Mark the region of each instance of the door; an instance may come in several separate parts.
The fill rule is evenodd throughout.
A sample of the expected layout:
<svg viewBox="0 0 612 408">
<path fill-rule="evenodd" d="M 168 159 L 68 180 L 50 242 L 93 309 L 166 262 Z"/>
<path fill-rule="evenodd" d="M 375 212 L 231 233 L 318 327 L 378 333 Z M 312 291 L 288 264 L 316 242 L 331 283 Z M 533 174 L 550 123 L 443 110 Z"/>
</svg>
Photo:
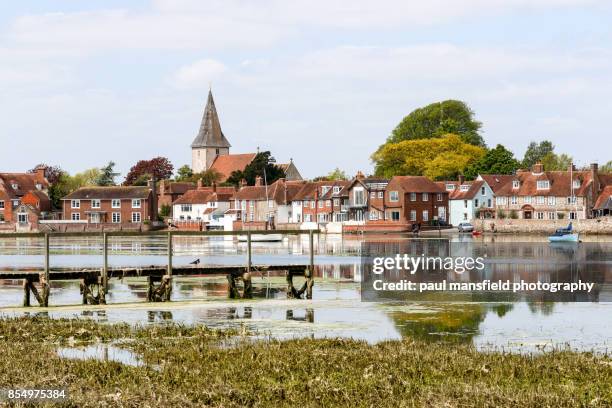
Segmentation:
<svg viewBox="0 0 612 408">
<path fill-rule="evenodd" d="M 524 219 L 532 219 L 532 211 L 524 211 Z"/>
</svg>

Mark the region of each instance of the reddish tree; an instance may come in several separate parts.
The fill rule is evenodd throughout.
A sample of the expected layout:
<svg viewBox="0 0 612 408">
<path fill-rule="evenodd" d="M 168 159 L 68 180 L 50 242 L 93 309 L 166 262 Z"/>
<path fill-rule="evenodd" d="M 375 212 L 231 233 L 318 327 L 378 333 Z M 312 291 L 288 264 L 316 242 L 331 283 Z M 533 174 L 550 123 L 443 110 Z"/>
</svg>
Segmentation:
<svg viewBox="0 0 612 408">
<path fill-rule="evenodd" d="M 58 166 L 50 166 L 42 163 L 27 171 L 30 173 L 34 173 L 38 167 L 45 167 L 45 176 L 50 184 L 56 184 L 63 173 L 66 173 Z"/>
<path fill-rule="evenodd" d="M 168 179 L 172 176 L 174 167 L 166 157 L 157 157 L 150 160 L 140 160 L 131 168 L 125 179 L 124 185 L 134 185 L 137 181 L 140 182 L 147 176 L 155 176 L 157 180 Z"/>
</svg>

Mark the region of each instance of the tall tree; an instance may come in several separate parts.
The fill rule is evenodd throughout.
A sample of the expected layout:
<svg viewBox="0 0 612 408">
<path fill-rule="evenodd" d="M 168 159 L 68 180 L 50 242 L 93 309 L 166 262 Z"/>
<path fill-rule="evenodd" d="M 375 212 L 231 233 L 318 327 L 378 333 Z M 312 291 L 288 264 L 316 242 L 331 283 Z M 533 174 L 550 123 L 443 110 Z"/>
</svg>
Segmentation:
<svg viewBox="0 0 612 408">
<path fill-rule="evenodd" d="M 606 173 L 612 173 L 612 160 L 610 161 L 609 161 L 605 164 L 601 166 L 600 171 Z"/>
<path fill-rule="evenodd" d="M 114 169 L 115 164 L 113 161 L 109 161 L 109 163 L 105 166 L 100 169 L 100 173 L 98 178 L 95 183 L 99 186 L 111 186 L 116 185 L 115 181 L 115 177 L 119 176 L 120 173 L 115 172 Z"/>
<path fill-rule="evenodd" d="M 529 169 L 535 164 L 540 161 L 549 153 L 554 152 L 554 145 L 549 140 L 544 140 L 537 144 L 535 141 L 530 142 L 525 153 L 522 163 L 523 168 Z"/>
<path fill-rule="evenodd" d="M 222 178 L 222 174 L 217 171 L 213 169 L 209 169 L 200 173 L 193 174 L 187 181 L 191 181 L 196 182 L 201 179 L 202 185 L 207 186 L 211 186 L 215 183 L 219 183 Z"/>
<path fill-rule="evenodd" d="M 190 166 L 186 165 L 182 165 L 177 171 L 177 176 L 175 177 L 175 181 L 191 181 L 192 175 L 193 177 L 193 172 Z"/>
<path fill-rule="evenodd" d="M 251 163 L 247 165 L 243 171 L 234 171 L 226 181 L 228 184 L 239 185 L 242 179 L 245 179 L 248 185 L 254 185 L 257 176 L 264 178 L 264 170 L 265 172 L 265 179 L 269 185 L 276 180 L 285 176 L 285 172 L 279 167 L 275 165 L 272 157 L 270 151 L 266 151 L 264 152 L 259 152 L 255 157 Z"/>
<path fill-rule="evenodd" d="M 124 182 L 125 185 L 133 185 L 138 179 L 139 183 L 144 175 L 154 176 L 159 180 L 168 179 L 172 177 L 174 167 L 168 159 L 164 157 L 158 157 L 148 160 L 140 160 L 131 168 Z"/>
<path fill-rule="evenodd" d="M 479 133 L 482 123 L 474 119 L 474 113 L 465 102 L 457 100 L 447 100 L 430 104 L 424 107 L 416 109 L 406 116 L 396 127 L 387 140 L 387 143 L 397 143 L 405 140 L 409 140 L 440 137 L 447 134 L 455 134 L 459 136 L 461 140 L 467 143 L 479 146 L 485 146 L 484 140 Z"/>
<path fill-rule="evenodd" d="M 439 138 L 408 140 L 397 143 L 392 143 L 385 145 L 372 156 L 375 167 L 376 175 L 389 178 L 395 175 L 423 175 L 435 179 L 442 179 L 455 178 L 459 174 L 463 173 L 467 167 L 481 159 L 485 154 L 485 148 L 464 142 L 458 135 L 450 134 Z"/>
<path fill-rule="evenodd" d="M 474 163 L 466 168 L 464 175 L 468 179 L 475 179 L 480 174 L 512 174 L 520 167 L 520 163 L 514 158 L 514 154 L 499 143 L 494 149 L 488 150 L 484 156 Z"/>
<path fill-rule="evenodd" d="M 60 169 L 59 177 L 57 179 L 49 188 L 49 197 L 54 208 L 61 208 L 61 199 L 65 196 L 81 187 L 92 186 L 97 185 L 97 181 L 99 180 L 101 173 L 100 169 L 96 168 L 91 168 L 83 171 L 72 176 L 66 172 Z"/>
<path fill-rule="evenodd" d="M 572 157 L 566 154 L 562 154 L 558 155 L 552 152 L 549 152 L 540 160 L 544 167 L 544 170 L 549 171 L 558 171 L 567 170 L 573 162 Z"/>
</svg>

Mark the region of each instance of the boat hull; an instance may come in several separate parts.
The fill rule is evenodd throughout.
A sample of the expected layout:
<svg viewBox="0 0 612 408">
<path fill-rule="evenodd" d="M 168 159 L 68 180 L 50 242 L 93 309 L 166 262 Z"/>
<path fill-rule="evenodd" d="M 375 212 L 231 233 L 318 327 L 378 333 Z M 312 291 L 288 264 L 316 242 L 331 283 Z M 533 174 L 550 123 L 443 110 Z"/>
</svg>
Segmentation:
<svg viewBox="0 0 612 408">
<path fill-rule="evenodd" d="M 556 236 L 555 235 L 551 236 L 548 237 L 549 242 L 579 242 L 579 234 L 575 233 L 573 234 L 568 234 Z"/>
<path fill-rule="evenodd" d="M 251 234 L 251 242 L 278 242 L 283 240 L 283 235 L 281 234 Z M 239 236 L 238 237 L 238 241 L 241 242 L 247 242 L 247 236 L 245 235 L 241 235 Z"/>
</svg>

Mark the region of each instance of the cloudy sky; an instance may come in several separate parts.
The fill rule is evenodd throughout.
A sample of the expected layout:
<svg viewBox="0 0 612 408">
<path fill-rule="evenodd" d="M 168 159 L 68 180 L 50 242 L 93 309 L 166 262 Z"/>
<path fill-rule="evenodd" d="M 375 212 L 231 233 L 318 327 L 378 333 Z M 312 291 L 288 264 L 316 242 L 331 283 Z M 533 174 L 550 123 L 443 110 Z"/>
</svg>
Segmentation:
<svg viewBox="0 0 612 408">
<path fill-rule="evenodd" d="M 61 1 L 23 0 L 0 4 L 0 121 L 1 171 L 24 171 L 39 162 L 59 165 L 72 173 L 113 160 L 124 174 L 135 161 L 160 155 L 168 157 L 177 167 L 190 163 L 190 145 L 197 132 L 210 82 L 224 130 L 234 153 L 254 151 L 257 146 L 272 152 L 280 162 L 293 158 L 304 176 L 313 178 L 338 166 L 351 174 L 372 169 L 369 157 L 406 113 L 425 104 L 449 98 L 465 100 L 484 124 L 483 134 L 488 145 L 504 144 L 521 157 L 529 140 L 551 139 L 559 151 L 571 154 L 579 164 L 612 159 L 609 124 L 612 107 L 612 8 L 607 1 L 569 0 L 445 0 L 413 1 L 265 0 L 254 2 L 239 0 L 117 0 Z"/>
</svg>

